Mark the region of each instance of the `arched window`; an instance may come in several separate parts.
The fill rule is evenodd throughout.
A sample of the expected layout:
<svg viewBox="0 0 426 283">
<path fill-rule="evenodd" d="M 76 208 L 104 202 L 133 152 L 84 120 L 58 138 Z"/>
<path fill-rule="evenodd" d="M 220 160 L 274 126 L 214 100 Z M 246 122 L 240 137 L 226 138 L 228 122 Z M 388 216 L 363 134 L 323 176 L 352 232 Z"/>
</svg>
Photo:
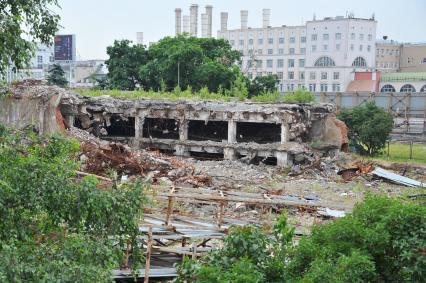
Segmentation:
<svg viewBox="0 0 426 283">
<path fill-rule="evenodd" d="M 335 62 L 331 58 L 327 56 L 323 56 L 316 60 L 315 65 L 317 67 L 331 67 L 335 66 Z"/>
<path fill-rule="evenodd" d="M 367 64 L 364 58 L 360 57 L 358 57 L 353 61 L 352 66 L 355 67 L 367 67 Z"/>
<path fill-rule="evenodd" d="M 425 85 L 421 88 L 420 92 L 422 93 L 426 93 L 426 85 Z"/>
<path fill-rule="evenodd" d="M 400 92 L 409 93 L 411 93 L 416 92 L 415 88 L 410 84 L 405 84 L 405 85 L 401 87 Z"/>
<path fill-rule="evenodd" d="M 381 89 L 381 92 L 384 93 L 392 93 L 396 92 L 395 88 L 391 85 L 387 84 L 388 85 L 384 85 Z"/>
</svg>

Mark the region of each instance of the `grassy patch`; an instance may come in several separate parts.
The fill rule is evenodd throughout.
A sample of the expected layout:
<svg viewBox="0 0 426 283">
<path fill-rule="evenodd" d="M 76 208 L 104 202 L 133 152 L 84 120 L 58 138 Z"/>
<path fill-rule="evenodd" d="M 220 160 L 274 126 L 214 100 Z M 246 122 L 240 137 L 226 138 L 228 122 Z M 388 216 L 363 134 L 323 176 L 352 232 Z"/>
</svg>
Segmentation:
<svg viewBox="0 0 426 283">
<path fill-rule="evenodd" d="M 263 93 L 250 99 L 240 96 L 236 96 L 231 94 L 226 91 L 223 93 L 218 93 L 210 92 L 206 89 L 202 89 L 197 92 L 193 92 L 189 89 L 184 91 L 177 89 L 169 92 L 165 91 L 148 91 L 140 90 L 132 91 L 110 90 L 75 89 L 75 91 L 81 95 L 90 97 L 107 96 L 126 99 L 137 99 L 141 98 L 152 99 L 184 100 L 205 100 L 228 101 L 243 101 L 243 100 L 262 103 L 273 103 L 283 101 L 280 92 L 271 92 Z"/>
<path fill-rule="evenodd" d="M 387 156 L 387 147 L 385 148 L 383 153 L 377 157 L 372 159 L 377 159 L 389 161 L 394 162 L 403 162 L 422 163 L 426 163 L 426 144 L 413 144 L 412 151 L 412 159 L 410 159 L 410 145 L 403 143 L 391 143 L 389 146 L 389 156 Z"/>
</svg>

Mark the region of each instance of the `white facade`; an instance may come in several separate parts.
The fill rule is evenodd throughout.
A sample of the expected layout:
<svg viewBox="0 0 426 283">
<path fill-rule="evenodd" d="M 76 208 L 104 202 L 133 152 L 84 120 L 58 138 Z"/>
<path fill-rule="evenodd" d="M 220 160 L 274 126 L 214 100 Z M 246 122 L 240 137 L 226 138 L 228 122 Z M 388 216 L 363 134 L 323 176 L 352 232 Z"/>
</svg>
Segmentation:
<svg viewBox="0 0 426 283">
<path fill-rule="evenodd" d="M 27 79 L 33 79 L 42 80 L 46 78 L 48 69 L 50 64 L 54 62 L 54 46 L 48 46 L 44 44 L 37 44 L 34 55 L 31 59 L 29 63 L 29 68 L 24 70 L 14 71 L 10 68 L 6 73 L 5 80 L 9 83 L 16 81 Z"/>
<path fill-rule="evenodd" d="M 306 86 L 311 91 L 319 91 L 323 92 L 332 91 L 344 91 L 353 79 L 355 71 L 359 72 L 366 71 L 373 71 L 375 67 L 375 48 L 376 28 L 377 22 L 373 19 L 362 19 L 338 17 L 315 21 L 309 21 L 306 23 L 307 35 L 306 70 Z"/>
<path fill-rule="evenodd" d="M 223 38 L 228 40 L 234 49 L 239 50 L 243 55 L 241 70 L 251 79 L 261 75 L 276 74 L 280 80 L 279 87 L 281 91 L 303 87 L 305 83 L 305 76 L 304 72 L 306 45 L 306 30 L 304 26 L 298 26 L 290 27 L 282 26 L 284 27 L 262 28 L 253 28 L 223 31 L 218 31 L 218 38 Z"/>
<path fill-rule="evenodd" d="M 241 70 L 250 78 L 262 75 L 276 74 L 280 80 L 279 90 L 283 92 L 303 87 L 317 92 L 321 91 L 328 92 L 344 91 L 354 77 L 354 72 L 369 71 L 375 69 L 375 43 L 377 22 L 373 19 L 364 19 L 340 17 L 309 21 L 304 26 L 292 26 L 253 28 L 227 30 L 222 28 L 218 33 L 218 38 L 227 39 L 234 49 L 238 50 L 243 53 Z M 264 14 L 264 22 L 269 23 L 269 13 Z M 244 25 L 246 14 L 243 19 Z"/>
</svg>

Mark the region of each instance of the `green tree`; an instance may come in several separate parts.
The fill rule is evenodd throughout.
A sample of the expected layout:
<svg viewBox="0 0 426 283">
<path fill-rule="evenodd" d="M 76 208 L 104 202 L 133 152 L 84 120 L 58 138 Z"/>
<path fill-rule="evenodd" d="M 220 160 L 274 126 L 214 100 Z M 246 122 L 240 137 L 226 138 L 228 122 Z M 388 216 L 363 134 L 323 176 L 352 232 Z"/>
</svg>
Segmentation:
<svg viewBox="0 0 426 283">
<path fill-rule="evenodd" d="M 141 265 L 141 248 L 137 240 L 144 196 L 141 184 L 115 184 L 105 189 L 97 188 L 98 183 L 94 176 L 78 180 L 75 172 L 79 165 L 75 160 L 79 147 L 77 143 L 59 136 L 47 138 L 40 137 L 32 132 L 13 132 L 0 125 L 0 282 L 111 282 L 111 269 L 116 269 L 125 263 L 123 249 L 130 247 L 130 262 L 135 269 Z"/>
<path fill-rule="evenodd" d="M 59 16 L 52 12 L 52 7 L 58 6 L 58 0 L 29 0 L 25 1 L 7 0 L 1 0 L 0 6 L 0 73 L 4 73 L 7 67 L 11 65 L 15 69 L 21 69 L 27 66 L 30 60 L 33 55 L 36 42 L 40 42 L 46 44 L 50 44 L 58 29 Z"/>
<path fill-rule="evenodd" d="M 277 89 L 277 85 L 279 81 L 277 75 L 268 75 L 266 76 L 259 76 L 252 80 L 249 85 L 249 96 L 251 97 L 261 95 L 262 93 L 275 92 Z"/>
<path fill-rule="evenodd" d="M 216 92 L 221 88 L 230 89 L 240 71 L 234 67 L 240 59 L 240 53 L 233 50 L 227 41 L 214 39 L 197 38 L 186 35 L 180 35 L 176 37 L 165 37 L 146 50 L 140 45 L 131 46 L 129 41 L 116 41 L 113 46 L 107 48 L 107 52 L 110 57 L 107 63 L 109 71 L 108 79 L 112 88 L 127 90 L 133 90 L 138 86 L 147 89 L 172 91 L 178 85 L 183 91 L 190 87 L 194 91 L 198 91 L 204 87 Z"/>
<path fill-rule="evenodd" d="M 148 57 L 147 51 L 143 45 L 132 45 L 132 42 L 128 40 L 117 41 L 117 39 L 112 46 L 107 47 L 107 52 L 109 59 L 105 62 L 108 68 L 108 72 L 106 80 L 109 88 L 125 90 L 133 90 L 139 86 L 144 84 L 139 75 L 139 69 L 147 63 Z"/>
<path fill-rule="evenodd" d="M 48 83 L 52 85 L 56 85 L 61 87 L 65 87 L 68 83 L 67 79 L 65 77 L 65 73 L 61 66 L 58 64 L 54 64 L 49 70 L 48 72 L 49 74 L 47 78 Z"/>
<path fill-rule="evenodd" d="M 352 109 L 344 109 L 338 116 L 339 119 L 345 122 L 349 129 L 349 137 L 351 141 L 358 149 L 362 154 L 373 155 L 378 154 L 385 145 L 393 128 L 393 120 L 392 115 L 388 113 L 378 106 L 373 102 L 369 102 L 364 105 L 356 107 Z"/>
</svg>

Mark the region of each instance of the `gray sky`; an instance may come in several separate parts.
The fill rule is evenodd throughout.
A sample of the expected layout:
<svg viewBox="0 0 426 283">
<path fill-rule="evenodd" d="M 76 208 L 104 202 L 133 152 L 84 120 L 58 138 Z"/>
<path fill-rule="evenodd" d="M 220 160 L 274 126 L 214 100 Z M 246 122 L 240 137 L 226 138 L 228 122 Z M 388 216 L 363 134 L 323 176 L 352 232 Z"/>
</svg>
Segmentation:
<svg viewBox="0 0 426 283">
<path fill-rule="evenodd" d="M 377 38 L 387 35 L 392 39 L 403 42 L 426 42 L 426 0 L 290 0 L 213 0 L 207 1 L 165 0 L 59 0 L 62 9 L 58 12 L 61 17 L 61 33 L 77 34 L 77 51 L 78 59 L 107 59 L 106 47 L 112 44 L 115 39 L 129 39 L 136 42 L 136 32 L 140 31 L 144 32 L 144 43 L 156 41 L 165 36 L 174 34 L 174 8 L 181 7 L 183 15 L 189 14 L 189 6 L 194 3 L 199 5 L 199 12 L 204 14 L 204 6 L 208 4 L 213 5 L 213 32 L 215 36 L 220 24 L 220 12 L 226 10 L 229 14 L 228 29 L 238 28 L 240 24 L 240 10 L 244 9 L 249 11 L 248 26 L 253 27 L 260 27 L 262 23 L 262 8 L 271 8 L 271 26 L 290 25 L 299 25 L 307 20 L 311 20 L 315 12 L 317 19 L 329 16 L 344 15 L 348 12 L 354 12 L 355 17 L 369 18 L 374 12 L 378 23 Z M 199 24 L 202 18 L 199 14 Z M 202 26 L 198 27 L 200 34 Z"/>
</svg>

